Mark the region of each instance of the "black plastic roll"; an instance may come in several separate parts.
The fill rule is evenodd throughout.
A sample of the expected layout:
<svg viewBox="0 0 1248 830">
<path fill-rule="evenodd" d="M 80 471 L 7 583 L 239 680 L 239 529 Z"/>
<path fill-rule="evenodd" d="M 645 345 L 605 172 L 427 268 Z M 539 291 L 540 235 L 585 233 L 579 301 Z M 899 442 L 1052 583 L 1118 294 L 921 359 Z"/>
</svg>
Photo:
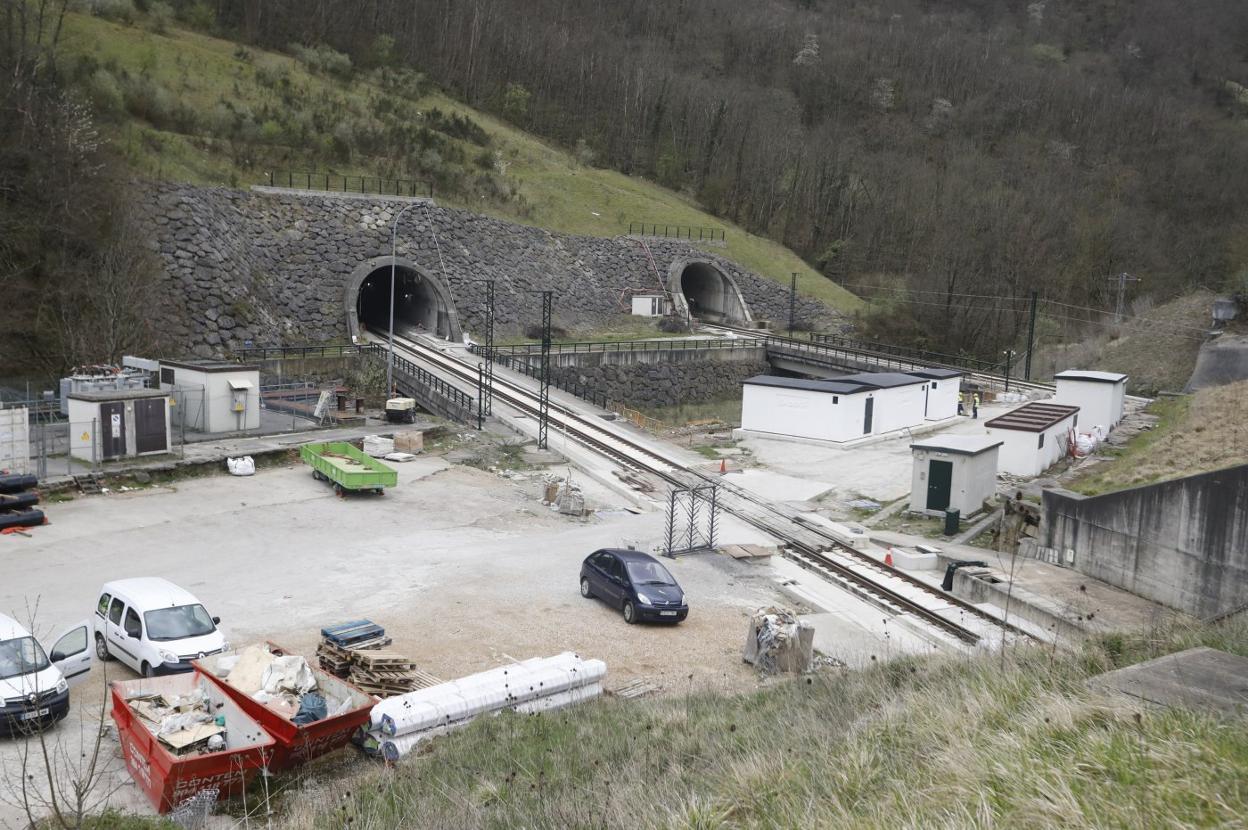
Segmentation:
<svg viewBox="0 0 1248 830">
<path fill-rule="evenodd" d="M 5 475 L 0 475 L 0 493 L 17 493 L 36 488 L 38 481 L 34 475 L 22 474 L 9 474 Z"/>
<path fill-rule="evenodd" d="M 0 510 L 11 510 L 28 508 L 37 504 L 40 498 L 38 493 L 32 491 L 23 493 L 9 494 L 0 493 Z"/>
<path fill-rule="evenodd" d="M 42 525 L 45 520 L 43 511 L 36 509 L 30 509 L 22 511 L 0 512 L 0 529 L 12 527 L 26 527 Z"/>
</svg>

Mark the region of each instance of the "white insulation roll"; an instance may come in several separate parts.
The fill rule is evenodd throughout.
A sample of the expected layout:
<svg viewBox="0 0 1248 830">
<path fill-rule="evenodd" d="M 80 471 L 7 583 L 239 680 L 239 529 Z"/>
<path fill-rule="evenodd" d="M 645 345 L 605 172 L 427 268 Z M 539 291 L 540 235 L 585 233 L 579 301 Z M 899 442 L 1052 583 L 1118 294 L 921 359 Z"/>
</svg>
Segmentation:
<svg viewBox="0 0 1248 830">
<path fill-rule="evenodd" d="M 375 706 L 371 715 L 372 728 L 388 736 L 404 736 L 469 720 L 479 715 L 517 706 L 595 684 L 600 685 L 606 673 L 606 664 L 600 660 L 582 660 L 570 652 L 550 658 L 536 659 L 487 671 L 383 701 Z"/>
</svg>

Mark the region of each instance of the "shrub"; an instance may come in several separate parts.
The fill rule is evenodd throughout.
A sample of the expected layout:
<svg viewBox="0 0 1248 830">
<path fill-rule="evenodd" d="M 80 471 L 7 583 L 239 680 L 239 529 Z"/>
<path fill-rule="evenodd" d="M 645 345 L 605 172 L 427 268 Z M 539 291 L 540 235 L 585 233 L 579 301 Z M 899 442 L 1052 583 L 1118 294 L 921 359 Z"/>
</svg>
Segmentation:
<svg viewBox="0 0 1248 830">
<path fill-rule="evenodd" d="M 150 3 L 148 7 L 148 20 L 151 30 L 158 34 L 165 34 L 174 23 L 175 17 L 173 9 L 166 3 L 157 1 Z"/>
<path fill-rule="evenodd" d="M 191 28 L 200 31 L 211 31 L 216 25 L 215 13 L 212 6 L 202 0 L 181 7 L 181 17 L 185 24 Z"/>
<path fill-rule="evenodd" d="M 313 47 L 307 47 L 297 44 L 292 44 L 289 48 L 296 58 L 311 70 L 318 73 L 332 76 L 345 80 L 351 77 L 353 68 L 350 57 L 323 44 Z"/>
<path fill-rule="evenodd" d="M 87 93 L 97 113 L 106 116 L 118 114 L 125 109 L 125 101 L 121 87 L 114 76 L 107 69 L 99 68 L 90 77 L 87 84 Z"/>
<path fill-rule="evenodd" d="M 133 23 L 137 16 L 137 12 L 131 0 L 89 0 L 88 9 L 94 15 L 109 20 L 129 25 Z"/>
</svg>

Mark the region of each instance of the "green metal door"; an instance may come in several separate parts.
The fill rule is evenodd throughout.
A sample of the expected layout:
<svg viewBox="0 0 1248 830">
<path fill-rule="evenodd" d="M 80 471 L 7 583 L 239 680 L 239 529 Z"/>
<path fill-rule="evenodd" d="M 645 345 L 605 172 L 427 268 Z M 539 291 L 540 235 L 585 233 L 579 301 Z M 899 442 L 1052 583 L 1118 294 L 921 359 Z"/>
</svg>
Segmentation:
<svg viewBox="0 0 1248 830">
<path fill-rule="evenodd" d="M 928 478 L 927 509 L 932 510 L 944 510 L 949 507 L 951 493 L 952 471 L 952 462 L 932 460 L 929 464 Z"/>
</svg>

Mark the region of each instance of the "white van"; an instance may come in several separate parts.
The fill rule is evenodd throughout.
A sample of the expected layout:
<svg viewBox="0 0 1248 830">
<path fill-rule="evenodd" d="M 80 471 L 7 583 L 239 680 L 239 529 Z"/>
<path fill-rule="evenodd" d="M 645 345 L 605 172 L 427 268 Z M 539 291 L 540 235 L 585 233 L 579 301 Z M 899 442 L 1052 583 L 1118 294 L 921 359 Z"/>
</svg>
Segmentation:
<svg viewBox="0 0 1248 830">
<path fill-rule="evenodd" d="M 93 621 L 96 655 L 102 660 L 117 659 L 147 677 L 193 670 L 192 661 L 230 648 L 218 626 L 219 618 L 210 616 L 201 603 L 192 594 L 162 578 L 147 577 L 112 581 L 102 587 Z"/>
<path fill-rule="evenodd" d="M 69 710 L 69 687 L 84 678 L 91 668 L 90 624 L 85 620 L 55 639 L 50 658 L 36 639 L 13 618 L 0 614 L 0 715 L 0 734 L 14 734 L 56 722 L 65 717 Z"/>
</svg>

